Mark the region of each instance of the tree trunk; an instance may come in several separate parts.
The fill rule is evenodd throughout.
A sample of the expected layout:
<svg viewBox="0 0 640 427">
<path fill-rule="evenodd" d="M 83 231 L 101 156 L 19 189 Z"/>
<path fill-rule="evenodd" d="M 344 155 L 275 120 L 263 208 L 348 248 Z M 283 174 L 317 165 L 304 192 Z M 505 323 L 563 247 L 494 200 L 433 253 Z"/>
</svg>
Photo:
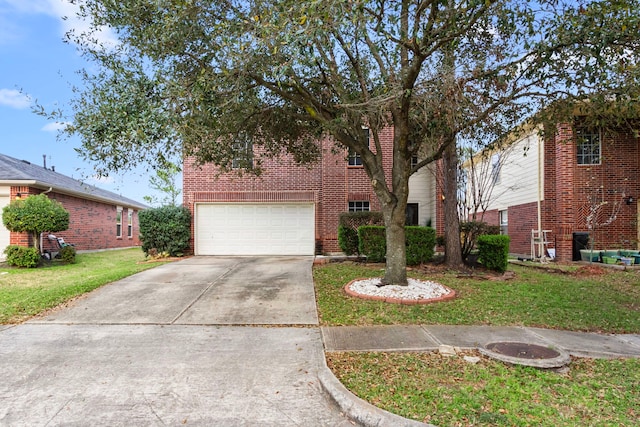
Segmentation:
<svg viewBox="0 0 640 427">
<path fill-rule="evenodd" d="M 457 176 L 458 160 L 457 149 L 454 139 L 448 142 L 448 144 L 443 154 L 443 184 L 444 206 L 445 263 L 448 267 L 456 269 L 460 268 L 463 264 L 460 237 L 460 225 L 457 207 Z"/>
<path fill-rule="evenodd" d="M 407 286 L 406 263 L 405 230 L 405 215 L 406 203 L 397 202 L 392 206 L 387 205 L 382 208 L 385 223 L 386 245 L 386 267 L 382 285 L 392 285 Z"/>
<path fill-rule="evenodd" d="M 40 242 L 40 237 L 41 233 L 39 232 L 31 232 L 29 234 L 32 240 L 32 246 L 38 250 L 38 253 L 41 253 Z"/>
</svg>

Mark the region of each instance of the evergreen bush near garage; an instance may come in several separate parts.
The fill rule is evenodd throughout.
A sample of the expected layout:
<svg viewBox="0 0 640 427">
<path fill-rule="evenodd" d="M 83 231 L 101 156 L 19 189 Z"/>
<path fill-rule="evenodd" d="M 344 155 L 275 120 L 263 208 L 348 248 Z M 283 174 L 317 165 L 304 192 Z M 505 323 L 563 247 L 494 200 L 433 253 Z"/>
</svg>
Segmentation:
<svg viewBox="0 0 640 427">
<path fill-rule="evenodd" d="M 167 253 L 171 256 L 183 256 L 189 248 L 189 242 L 191 235 L 191 213 L 186 207 L 167 206 L 163 207 L 148 209 L 139 212 L 139 218 L 140 236 L 142 243 L 142 249 L 147 256 L 150 250 L 157 253 Z"/>
<path fill-rule="evenodd" d="M 5 248 L 4 252 L 6 256 L 6 260 L 9 265 L 13 266 L 29 268 L 33 268 L 37 267 L 40 260 L 40 255 L 38 249 L 34 247 L 26 247 L 15 245 L 10 245 Z"/>
<path fill-rule="evenodd" d="M 488 269 L 500 272 L 506 271 L 508 262 L 508 258 L 510 238 L 505 235 L 484 235 L 478 237 L 477 243 L 479 251 L 479 262 L 483 264 Z"/>
<path fill-rule="evenodd" d="M 338 235 L 338 242 L 341 249 L 346 255 L 356 255 L 360 253 L 359 250 L 358 227 L 365 225 L 383 225 L 384 221 L 381 212 L 367 211 L 363 211 L 361 212 L 346 212 L 341 214 L 339 218 Z"/>
<path fill-rule="evenodd" d="M 412 226 L 405 226 L 405 233 L 406 257 L 407 265 L 416 265 L 429 261 L 433 258 L 436 239 L 436 234 L 434 229 L 430 227 Z M 386 250 L 385 226 L 362 226 L 358 228 L 358 235 L 360 244 L 359 249 L 361 254 L 365 255 L 370 262 L 381 262 L 385 260 Z"/>
</svg>

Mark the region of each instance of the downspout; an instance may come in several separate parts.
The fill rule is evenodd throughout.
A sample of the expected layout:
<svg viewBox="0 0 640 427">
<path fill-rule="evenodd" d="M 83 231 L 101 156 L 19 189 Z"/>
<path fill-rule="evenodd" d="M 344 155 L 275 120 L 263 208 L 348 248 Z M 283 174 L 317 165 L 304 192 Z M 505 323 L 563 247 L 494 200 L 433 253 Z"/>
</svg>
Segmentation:
<svg viewBox="0 0 640 427">
<path fill-rule="evenodd" d="M 540 254 L 541 260 L 544 259 L 544 241 L 542 229 L 541 207 L 542 193 L 542 176 L 543 172 L 542 157 L 542 140 L 538 135 L 538 154 L 537 152 L 538 160 L 538 180 L 537 184 L 538 188 L 537 207 L 537 222 L 539 242 L 538 243 L 538 254 Z"/>
</svg>

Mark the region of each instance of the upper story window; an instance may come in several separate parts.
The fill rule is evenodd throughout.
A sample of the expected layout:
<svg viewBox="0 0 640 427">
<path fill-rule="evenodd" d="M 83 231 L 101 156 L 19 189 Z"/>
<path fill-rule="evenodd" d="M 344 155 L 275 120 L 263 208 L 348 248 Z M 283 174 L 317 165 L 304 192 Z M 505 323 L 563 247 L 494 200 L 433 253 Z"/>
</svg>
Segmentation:
<svg viewBox="0 0 640 427">
<path fill-rule="evenodd" d="M 579 165 L 597 165 L 601 163 L 601 142 L 600 131 L 596 129 L 580 128 L 576 130 L 577 163 Z"/>
<path fill-rule="evenodd" d="M 232 161 L 232 169 L 251 169 L 253 166 L 253 151 L 252 144 L 250 140 L 246 134 L 242 133 L 237 136 L 236 141 L 232 147 L 234 153 L 234 157 Z"/>
<path fill-rule="evenodd" d="M 416 167 L 418 165 L 419 161 L 418 156 L 414 155 L 411 158 L 411 167 L 412 169 Z"/>
<path fill-rule="evenodd" d="M 117 206 L 116 223 L 116 237 L 118 237 L 118 238 L 122 237 L 122 217 L 123 209 L 121 206 Z"/>
<path fill-rule="evenodd" d="M 491 158 L 491 174 L 492 184 L 495 185 L 500 183 L 501 179 L 501 158 L 500 154 L 494 154 Z"/>
<path fill-rule="evenodd" d="M 352 149 L 349 149 L 348 160 L 348 165 L 351 166 L 362 166 L 362 160 L 361 156 Z M 364 128 L 362 129 L 364 138 L 367 142 L 367 146 L 369 146 L 370 136 L 370 132 L 368 128 Z"/>
<path fill-rule="evenodd" d="M 349 201 L 348 204 L 348 208 L 349 212 L 351 212 L 370 211 L 370 202 L 368 201 Z"/>
</svg>

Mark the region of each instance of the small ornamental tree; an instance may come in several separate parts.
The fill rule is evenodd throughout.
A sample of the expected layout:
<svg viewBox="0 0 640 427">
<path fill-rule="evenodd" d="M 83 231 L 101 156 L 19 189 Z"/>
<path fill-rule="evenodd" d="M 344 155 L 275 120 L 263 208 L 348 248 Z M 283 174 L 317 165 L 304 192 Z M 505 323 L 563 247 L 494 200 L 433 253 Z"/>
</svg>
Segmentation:
<svg viewBox="0 0 640 427">
<path fill-rule="evenodd" d="M 58 202 L 49 198 L 44 194 L 27 196 L 25 199 L 18 199 L 14 200 L 8 205 L 3 208 L 2 220 L 4 225 L 9 231 L 16 232 L 28 232 L 32 240 L 32 246 L 36 248 L 40 254 L 40 234 L 45 231 L 52 232 L 62 231 L 68 229 L 69 225 L 69 212 Z"/>
</svg>

